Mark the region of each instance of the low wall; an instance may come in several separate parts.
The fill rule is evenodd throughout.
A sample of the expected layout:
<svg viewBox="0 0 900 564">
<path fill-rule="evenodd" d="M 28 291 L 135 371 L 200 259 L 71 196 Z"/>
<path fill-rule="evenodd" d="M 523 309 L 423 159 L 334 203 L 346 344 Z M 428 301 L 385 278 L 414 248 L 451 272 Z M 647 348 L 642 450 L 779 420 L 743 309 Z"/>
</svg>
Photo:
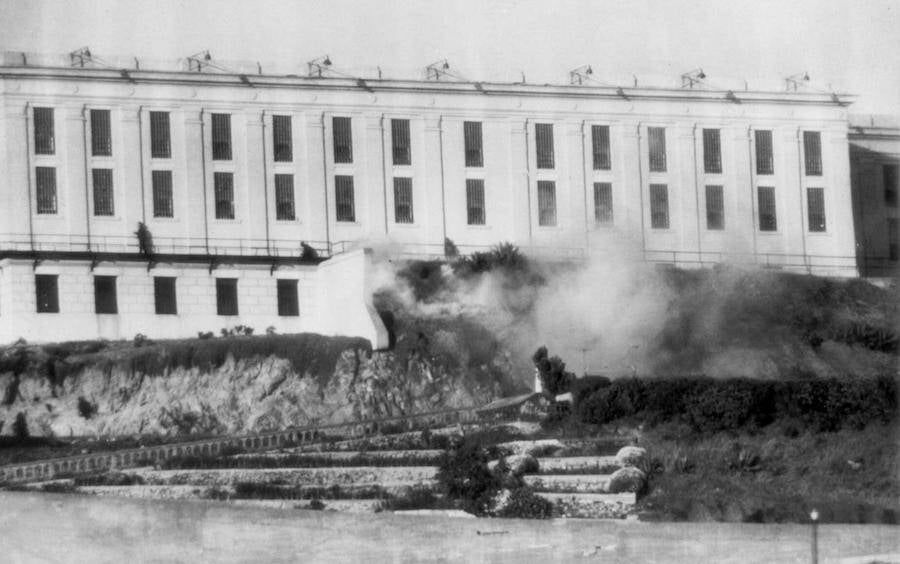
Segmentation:
<svg viewBox="0 0 900 564">
<path fill-rule="evenodd" d="M 276 431 L 228 437 L 217 437 L 156 446 L 94 453 L 0 466 L 0 483 L 24 483 L 123 468 L 156 464 L 169 459 L 185 456 L 204 456 L 217 455 L 227 448 L 235 448 L 251 452 L 291 446 L 298 446 L 337 437 L 362 437 L 423 429 L 442 425 L 474 423 L 478 420 L 477 408 L 462 408 L 329 425 L 299 427 Z"/>
</svg>

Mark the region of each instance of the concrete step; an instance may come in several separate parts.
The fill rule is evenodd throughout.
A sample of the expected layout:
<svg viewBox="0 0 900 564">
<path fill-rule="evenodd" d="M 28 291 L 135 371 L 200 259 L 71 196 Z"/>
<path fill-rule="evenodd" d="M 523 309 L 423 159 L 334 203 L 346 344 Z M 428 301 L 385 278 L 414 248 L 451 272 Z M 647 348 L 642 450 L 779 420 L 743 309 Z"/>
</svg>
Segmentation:
<svg viewBox="0 0 900 564">
<path fill-rule="evenodd" d="M 621 467 L 615 456 L 577 456 L 573 457 L 546 457 L 538 458 L 539 468 L 540 474 L 569 473 L 600 474 L 610 473 Z"/>
<path fill-rule="evenodd" d="M 420 483 L 431 484 L 438 468 L 432 466 L 412 466 L 394 467 L 363 466 L 357 467 L 288 468 L 266 469 L 195 469 L 173 470 L 137 469 L 126 473 L 138 475 L 149 485 L 204 485 L 227 486 L 242 482 L 262 484 L 297 486 L 316 486 L 321 487 L 359 485 L 371 486 L 385 483 L 413 485 Z"/>
<path fill-rule="evenodd" d="M 282 450 L 259 453 L 245 453 L 232 455 L 226 458 L 235 459 L 268 459 L 276 462 L 287 459 L 299 462 L 306 460 L 313 462 L 324 461 L 333 461 L 338 464 L 349 462 L 361 462 L 360 466 L 367 465 L 366 461 L 375 460 L 384 463 L 396 460 L 404 464 L 413 462 L 417 465 L 433 464 L 444 454 L 444 450 L 432 449 L 365 451 L 354 450 L 346 451 L 321 451 L 315 452 L 301 451 L 297 449 L 282 449 Z"/>
<path fill-rule="evenodd" d="M 523 476 L 524 482 L 538 492 L 570 493 L 608 493 L 611 480 L 611 474 L 533 474 Z"/>
<path fill-rule="evenodd" d="M 636 502 L 636 495 L 632 493 L 620 493 L 616 494 L 602 493 L 584 493 L 576 494 L 568 493 L 538 492 L 537 494 L 553 503 L 563 516 L 573 518 L 603 518 L 622 519 L 630 514 Z"/>
</svg>

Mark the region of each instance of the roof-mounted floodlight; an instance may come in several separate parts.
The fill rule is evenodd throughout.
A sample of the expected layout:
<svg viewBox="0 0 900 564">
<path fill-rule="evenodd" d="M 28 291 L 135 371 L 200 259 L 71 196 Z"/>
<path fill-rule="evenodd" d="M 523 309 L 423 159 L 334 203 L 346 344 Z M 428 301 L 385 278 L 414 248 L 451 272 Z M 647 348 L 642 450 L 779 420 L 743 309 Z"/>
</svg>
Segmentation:
<svg viewBox="0 0 900 564">
<path fill-rule="evenodd" d="M 426 66 L 426 80 L 440 80 L 442 76 L 446 76 L 450 74 L 449 72 L 450 66 L 446 58 L 430 64 Z"/>
<path fill-rule="evenodd" d="M 84 67 L 86 63 L 92 63 L 92 55 L 88 46 L 86 46 L 69 53 L 70 59 L 70 65 L 74 67 Z"/>
<path fill-rule="evenodd" d="M 307 62 L 308 68 L 308 76 L 321 78 L 323 76 L 323 72 L 332 66 L 332 62 L 327 54 L 323 57 L 319 57 Z"/>
<path fill-rule="evenodd" d="M 188 71 L 202 72 L 204 66 L 211 66 L 209 62 L 213 59 L 207 49 L 189 56 L 187 58 Z"/>
<path fill-rule="evenodd" d="M 569 83 L 572 85 L 582 85 L 585 80 L 588 80 L 593 71 L 590 65 L 583 65 L 569 71 Z"/>
<path fill-rule="evenodd" d="M 682 83 L 682 88 L 688 87 L 689 88 L 693 88 L 695 84 L 702 84 L 702 80 L 707 77 L 702 68 L 698 68 L 687 72 L 681 75 Z"/>
<path fill-rule="evenodd" d="M 786 91 L 792 91 L 796 92 L 801 82 L 809 82 L 810 78 L 808 72 L 804 71 L 804 72 L 792 75 L 785 78 L 785 85 Z"/>
</svg>

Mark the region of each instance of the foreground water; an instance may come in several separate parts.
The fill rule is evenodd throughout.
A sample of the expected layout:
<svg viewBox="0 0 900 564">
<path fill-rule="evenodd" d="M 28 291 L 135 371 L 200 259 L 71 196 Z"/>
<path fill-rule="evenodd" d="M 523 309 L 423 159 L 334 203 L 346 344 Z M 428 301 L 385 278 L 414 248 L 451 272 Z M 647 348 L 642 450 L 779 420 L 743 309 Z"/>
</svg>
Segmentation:
<svg viewBox="0 0 900 564">
<path fill-rule="evenodd" d="M 422 562 L 539 562 L 550 561 L 645 562 L 810 562 L 810 527 L 802 525 L 684 524 L 567 520 L 532 521 L 382 514 L 360 515 L 315 511 L 265 509 L 232 506 L 221 502 L 132 500 L 65 495 L 0 492 L 0 561 L 6 563 L 59 562 Z M 829 525 L 820 527 L 819 562 L 900 562 L 900 527 L 859 525 Z"/>
</svg>

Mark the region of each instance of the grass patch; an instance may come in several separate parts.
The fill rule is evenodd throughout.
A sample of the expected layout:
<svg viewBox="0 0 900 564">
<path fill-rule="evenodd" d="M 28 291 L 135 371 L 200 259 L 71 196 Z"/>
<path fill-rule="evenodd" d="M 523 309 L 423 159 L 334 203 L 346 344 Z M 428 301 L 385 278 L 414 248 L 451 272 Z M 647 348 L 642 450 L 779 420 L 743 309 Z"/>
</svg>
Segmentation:
<svg viewBox="0 0 900 564">
<path fill-rule="evenodd" d="M 805 522 L 811 509 L 819 510 L 823 522 L 860 523 L 897 523 L 900 515 L 900 451 L 897 422 L 889 424 L 874 423 L 861 430 L 847 429 L 832 433 L 805 432 L 796 436 L 785 436 L 781 428 L 773 426 L 754 434 L 719 433 L 702 436 L 687 435 L 676 426 L 662 426 L 645 433 L 642 442 L 653 457 L 645 469 L 649 476 L 649 493 L 640 500 L 639 508 L 647 519 L 674 520 L 705 520 L 763 522 Z"/>
</svg>

